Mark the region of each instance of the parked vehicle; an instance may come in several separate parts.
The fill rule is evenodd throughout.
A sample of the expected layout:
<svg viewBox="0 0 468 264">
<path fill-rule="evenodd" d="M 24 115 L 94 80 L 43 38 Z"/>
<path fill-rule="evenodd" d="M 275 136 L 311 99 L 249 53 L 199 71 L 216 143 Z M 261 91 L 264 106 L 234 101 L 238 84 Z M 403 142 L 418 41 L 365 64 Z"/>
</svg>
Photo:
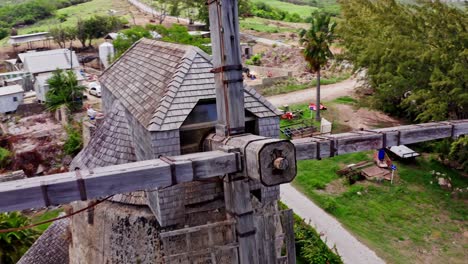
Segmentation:
<svg viewBox="0 0 468 264">
<path fill-rule="evenodd" d="M 93 95 L 97 97 L 101 97 L 101 86 L 100 84 L 96 82 L 93 82 L 88 85 L 88 91 L 90 95 Z"/>
</svg>

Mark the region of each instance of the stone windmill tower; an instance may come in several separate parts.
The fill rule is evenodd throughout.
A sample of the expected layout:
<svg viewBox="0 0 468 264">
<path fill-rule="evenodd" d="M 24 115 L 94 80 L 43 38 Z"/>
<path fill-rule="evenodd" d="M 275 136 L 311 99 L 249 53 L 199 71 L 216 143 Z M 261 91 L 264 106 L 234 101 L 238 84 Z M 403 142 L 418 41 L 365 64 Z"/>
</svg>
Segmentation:
<svg viewBox="0 0 468 264">
<path fill-rule="evenodd" d="M 215 82 L 212 59 L 203 51 L 195 47 L 142 39 L 101 75 L 102 95 L 106 118 L 98 128 L 89 144 L 72 162 L 71 169 L 88 169 L 152 159 L 166 156 L 167 162 L 172 162 L 170 156 L 200 152 L 208 135 L 214 132 L 217 119 Z M 226 195 L 221 177 L 210 181 L 183 183 L 164 189 L 116 195 L 109 201 L 95 208 L 92 214 L 73 217 L 71 222 L 72 240 L 70 251 L 70 263 L 173 263 L 195 259 L 194 264 L 214 259 L 231 259 L 215 263 L 235 263 L 238 245 L 233 222 L 229 220 L 229 213 L 226 208 Z M 286 236 L 278 209 L 279 187 L 265 187 L 260 182 L 251 180 L 246 194 L 252 202 L 253 207 L 248 209 L 256 221 L 255 235 L 258 241 L 266 244 L 258 249 L 258 253 L 272 259 L 280 259 Z M 244 87 L 246 131 L 258 135 L 269 137 L 279 137 L 279 111 L 252 88 Z M 88 203 L 74 205 L 77 210 Z"/>
<path fill-rule="evenodd" d="M 0 211 L 12 211 L 68 203 L 79 200 L 86 201 L 73 204 L 75 210 L 94 203 L 88 199 L 108 197 L 93 210 L 73 215 L 70 223 L 71 243 L 67 246 L 65 240 L 41 238 L 22 263 L 64 263 L 67 256 L 58 261 L 57 255 L 49 257 L 51 246 L 58 241 L 65 241 L 58 248 L 62 254 L 68 248 L 70 263 L 231 263 L 252 264 L 275 263 L 295 263 L 295 253 L 291 211 L 279 212 L 277 205 L 280 184 L 292 181 L 296 175 L 296 160 L 319 159 L 343 154 L 463 135 L 468 134 L 468 120 L 432 123 L 354 132 L 289 141 L 278 140 L 278 111 L 253 90 L 243 85 L 239 43 L 237 0 L 209 0 L 213 51 L 213 59 L 197 48 L 148 40 L 142 40 L 135 45 L 102 75 L 104 106 L 107 118 L 97 129 L 89 144 L 72 162 L 72 172 L 0 184 Z M 52 238 L 59 238 L 53 231 L 62 232 L 66 223 L 52 226 L 45 234 Z"/>
</svg>

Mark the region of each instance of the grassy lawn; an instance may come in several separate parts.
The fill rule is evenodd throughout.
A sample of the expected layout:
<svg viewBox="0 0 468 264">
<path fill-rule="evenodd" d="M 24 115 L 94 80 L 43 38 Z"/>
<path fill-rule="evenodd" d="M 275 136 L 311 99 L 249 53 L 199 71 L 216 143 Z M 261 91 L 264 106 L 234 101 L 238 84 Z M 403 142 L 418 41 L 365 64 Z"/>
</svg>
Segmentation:
<svg viewBox="0 0 468 264">
<path fill-rule="evenodd" d="M 335 217 L 362 241 L 368 245 L 389 263 L 466 263 L 468 245 L 464 233 L 467 229 L 468 208 L 465 201 L 452 199 L 449 192 L 443 190 L 436 184 L 430 172 L 434 170 L 446 174 L 451 177 L 454 187 L 468 187 L 468 180 L 455 171 L 445 167 L 435 160 L 420 158 L 412 164 L 405 164 L 396 162 L 401 179 L 399 183 L 392 186 L 388 183 L 378 184 L 363 182 L 350 186 L 337 175 L 336 171 L 345 165 L 371 159 L 372 152 L 345 155 L 319 161 L 301 161 L 298 165 L 298 175 L 294 183 L 296 187 Z"/>
<path fill-rule="evenodd" d="M 252 0 L 250 1 L 254 3 L 258 2 L 262 2 L 274 7 L 290 13 L 296 13 L 300 15 L 301 17 L 305 18 L 310 16 L 312 12 L 318 9 L 318 8 L 310 6 L 304 6 L 292 4 L 293 3 L 284 2 L 276 0 Z"/>
<path fill-rule="evenodd" d="M 240 20 L 240 25 L 241 29 L 246 30 L 253 30 L 258 32 L 277 33 L 288 32 L 299 31 L 299 30 L 292 27 L 282 27 L 274 24 L 275 21 L 256 17 L 251 17 L 249 18 L 245 18 Z"/>
<path fill-rule="evenodd" d="M 41 212 L 38 213 L 32 216 L 31 217 L 31 221 L 33 224 L 36 223 L 40 222 L 45 221 L 56 218 L 63 210 L 61 209 L 58 209 L 54 210 L 49 210 Z M 41 232 L 43 232 L 53 223 L 47 223 L 49 224 L 45 224 L 37 226 L 35 229 Z"/>
<path fill-rule="evenodd" d="M 358 101 L 356 99 L 349 96 L 343 96 L 338 98 L 333 101 L 335 103 L 341 104 L 345 104 L 354 105 L 358 103 Z"/>
<path fill-rule="evenodd" d="M 303 84 L 304 83 L 298 83 L 295 79 L 291 79 L 285 82 L 279 83 L 271 87 L 266 88 L 261 91 L 262 95 L 267 96 L 271 96 L 275 95 L 288 93 L 301 90 L 312 88 L 316 87 L 317 81 L 315 78 L 312 82 Z M 343 81 L 347 79 L 351 76 L 349 73 L 345 73 L 329 78 L 321 78 L 320 85 L 328 85 L 337 83 Z"/>
<path fill-rule="evenodd" d="M 65 14 L 69 16 L 66 21 L 61 23 L 55 17 L 43 20 L 31 26 L 26 27 L 19 29 L 19 34 L 27 34 L 31 33 L 44 31 L 48 31 L 52 28 L 60 25 L 65 26 L 71 26 L 77 23 L 78 19 L 86 19 L 95 15 L 108 15 L 108 11 L 111 9 L 118 10 L 116 7 L 124 4 L 124 0 L 93 0 L 85 3 L 61 9 L 57 11 L 57 15 Z"/>
<path fill-rule="evenodd" d="M 290 111 L 302 110 L 303 115 L 293 120 L 280 120 L 280 125 L 282 128 L 286 126 L 294 126 L 292 127 L 299 126 L 305 124 L 309 126 L 315 126 L 319 131 L 320 127 L 320 122 L 315 121 L 314 117 L 316 113 L 309 110 L 309 104 L 306 103 L 304 104 L 289 105 Z M 335 106 L 335 103 L 331 102 L 322 102 L 328 109 L 324 111 L 321 111 L 321 116 L 332 122 L 332 133 L 341 133 L 348 132 L 352 130 L 351 128 L 345 125 L 339 123 L 334 120 L 337 120 L 338 111 Z M 282 136 L 284 139 L 285 137 L 283 134 Z"/>
</svg>

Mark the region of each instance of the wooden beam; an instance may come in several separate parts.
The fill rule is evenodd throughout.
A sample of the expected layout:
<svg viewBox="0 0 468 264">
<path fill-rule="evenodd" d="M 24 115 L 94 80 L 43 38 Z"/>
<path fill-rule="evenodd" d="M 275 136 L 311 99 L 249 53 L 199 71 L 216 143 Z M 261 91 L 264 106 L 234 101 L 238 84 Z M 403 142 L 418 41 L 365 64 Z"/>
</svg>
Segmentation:
<svg viewBox="0 0 468 264">
<path fill-rule="evenodd" d="M 38 208 L 50 205 L 65 204 L 74 201 L 82 200 L 83 194 L 87 200 L 111 195 L 142 190 L 148 190 L 165 187 L 184 182 L 188 182 L 215 177 L 224 174 L 237 172 L 240 166 L 235 153 L 227 153 L 219 151 L 193 154 L 175 157 L 172 165 L 159 159 L 99 168 L 92 171 L 80 171 L 79 174 L 83 180 L 81 185 L 85 187 L 80 190 L 79 177 L 76 172 L 72 172 L 8 182 L 0 184 L 0 212 Z"/>
<path fill-rule="evenodd" d="M 88 200 L 115 194 L 165 187 L 180 183 L 215 177 L 232 173 L 243 172 L 239 153 L 231 153 L 220 151 L 212 151 L 175 157 L 171 157 L 172 164 L 158 159 L 127 164 L 98 168 L 92 171 L 81 171 L 85 191 L 80 193 L 77 174 L 72 172 L 0 183 L 0 212 L 11 211 L 43 207 L 48 203 L 52 205 L 63 204 L 82 199 L 83 193 Z M 292 141 L 296 149 L 296 156 L 298 160 L 326 158 L 331 156 L 376 149 L 403 144 L 408 144 L 464 135 L 468 134 L 468 120 L 433 123 L 354 132 L 321 137 L 305 138 Z M 245 149 L 241 145 L 238 149 Z"/>
<path fill-rule="evenodd" d="M 210 26 L 213 55 L 213 65 L 214 67 L 217 101 L 218 124 L 216 129 L 217 134 L 225 136 L 244 133 L 245 129 L 245 117 L 244 94 L 242 64 L 240 49 L 239 19 L 238 14 L 238 0 L 214 0 L 209 2 L 209 10 Z"/>
<path fill-rule="evenodd" d="M 423 142 L 445 138 L 456 137 L 468 134 L 468 120 L 460 120 L 456 121 L 432 123 L 387 128 L 346 133 L 327 136 L 321 136 L 299 139 L 292 141 L 296 148 L 297 160 L 319 159 L 331 157 L 343 154 L 379 149 L 384 147 L 388 147 Z"/>
</svg>

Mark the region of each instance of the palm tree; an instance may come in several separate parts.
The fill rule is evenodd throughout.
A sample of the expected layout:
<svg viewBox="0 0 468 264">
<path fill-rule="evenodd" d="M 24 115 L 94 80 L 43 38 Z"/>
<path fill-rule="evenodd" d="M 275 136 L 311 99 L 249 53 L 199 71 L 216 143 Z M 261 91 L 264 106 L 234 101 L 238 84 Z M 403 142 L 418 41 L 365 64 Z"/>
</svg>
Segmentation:
<svg viewBox="0 0 468 264">
<path fill-rule="evenodd" d="M 301 30 L 299 43 L 305 47 L 303 52 L 305 59 L 309 64 L 312 72 L 317 74 L 317 87 L 316 118 L 317 122 L 321 120 L 320 113 L 320 87 L 321 67 L 324 66 L 333 55 L 330 49 L 330 47 L 335 37 L 334 31 L 337 23 L 331 21 L 331 15 L 324 13 L 316 13 L 312 15 L 311 26 L 309 30 Z"/>
<path fill-rule="evenodd" d="M 52 77 L 47 81 L 49 85 L 49 90 L 46 95 L 46 106 L 49 111 L 54 111 L 64 105 L 71 111 L 75 111 L 80 108 L 83 96 L 83 93 L 87 88 L 79 84 L 76 75 L 73 71 L 69 70 L 69 71 L 58 70 L 54 72 Z"/>
</svg>

